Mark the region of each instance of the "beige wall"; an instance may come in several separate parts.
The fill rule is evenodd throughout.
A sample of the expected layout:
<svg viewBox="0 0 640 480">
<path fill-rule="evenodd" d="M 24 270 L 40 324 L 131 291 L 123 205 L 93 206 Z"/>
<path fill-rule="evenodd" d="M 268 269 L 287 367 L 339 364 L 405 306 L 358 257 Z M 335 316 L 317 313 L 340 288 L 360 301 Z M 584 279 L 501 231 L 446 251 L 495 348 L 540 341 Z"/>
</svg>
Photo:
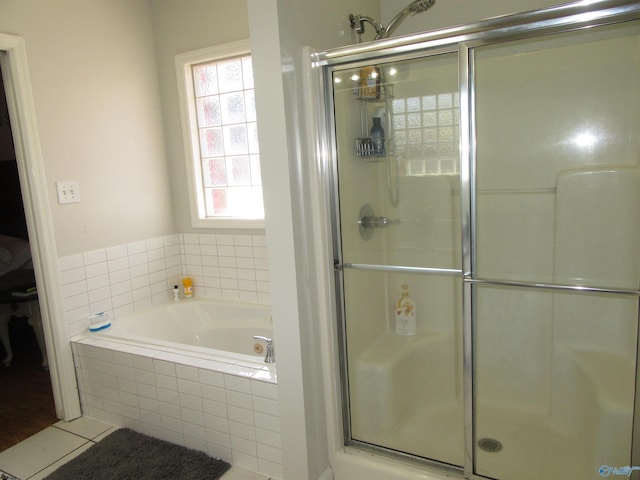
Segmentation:
<svg viewBox="0 0 640 480">
<path fill-rule="evenodd" d="M 569 1 L 549 0 L 484 0 L 480 1 L 458 0 L 436 0 L 435 5 L 426 12 L 406 18 L 405 20 L 392 36 L 404 35 L 453 26 L 474 23 L 481 20 L 514 13 L 529 11 L 567 3 Z M 408 0 L 380 0 L 381 20 L 385 26 L 407 5 L 412 2 Z M 370 15 L 369 13 L 357 12 L 363 15 Z"/>
<path fill-rule="evenodd" d="M 149 3 L 141 1 L 104 0 L 32 0 L 28 1 L 0 0 L 0 32 L 20 36 L 25 39 L 58 253 L 59 256 L 150 238 L 175 232 L 162 132 L 162 120 Z M 74 180 L 79 182 L 81 203 L 60 206 L 57 202 L 55 180 Z"/>
<path fill-rule="evenodd" d="M 197 231 L 191 228 L 184 150 L 181 127 L 174 56 L 181 53 L 249 38 L 249 29 L 246 0 L 157 0 L 150 3 L 154 29 L 156 54 L 162 101 L 166 145 L 176 224 L 179 232 Z"/>
</svg>

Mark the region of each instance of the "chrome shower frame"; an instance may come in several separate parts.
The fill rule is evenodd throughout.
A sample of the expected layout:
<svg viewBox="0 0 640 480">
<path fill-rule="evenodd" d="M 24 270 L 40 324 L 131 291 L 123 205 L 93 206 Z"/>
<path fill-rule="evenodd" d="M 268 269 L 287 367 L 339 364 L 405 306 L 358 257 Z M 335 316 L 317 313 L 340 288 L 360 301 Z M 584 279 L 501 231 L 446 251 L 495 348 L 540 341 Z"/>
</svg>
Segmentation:
<svg viewBox="0 0 640 480">
<path fill-rule="evenodd" d="M 474 222 L 475 202 L 476 128 L 473 109 L 475 93 L 474 74 L 474 49 L 480 46 L 631 21 L 640 19 L 640 2 L 625 0 L 584 0 L 579 2 L 513 15 L 499 17 L 476 23 L 342 47 L 312 55 L 313 66 L 323 70 L 324 97 L 318 100 L 324 103 L 327 135 L 323 135 L 325 143 L 321 148 L 330 155 L 327 171 L 334 175 L 328 180 L 327 197 L 331 199 L 336 304 L 341 370 L 344 443 L 347 448 L 358 448 L 438 468 L 441 472 L 479 480 L 486 478 L 474 474 L 474 401 L 473 303 L 475 285 L 482 284 L 521 287 L 536 287 L 552 291 L 599 294 L 615 293 L 619 295 L 640 297 L 640 290 L 616 290 L 579 287 L 568 285 L 507 282 L 477 277 L 473 263 L 476 241 L 476 226 Z M 458 270 L 379 265 L 344 264 L 340 242 L 340 225 L 337 183 L 337 159 L 334 110 L 332 91 L 333 72 L 388 61 L 397 61 L 437 55 L 457 52 L 459 60 L 460 116 L 462 269 Z M 346 352 L 344 338 L 346 334 L 342 272 L 346 268 L 444 275 L 459 278 L 463 286 L 463 343 L 464 347 L 463 370 L 464 398 L 464 466 L 460 468 L 371 445 L 351 439 L 348 399 L 348 380 L 345 366 Z M 640 395 L 636 394 L 631 459 L 634 465 L 640 464 Z M 636 393 L 640 384 L 640 368 L 636 369 Z"/>
</svg>

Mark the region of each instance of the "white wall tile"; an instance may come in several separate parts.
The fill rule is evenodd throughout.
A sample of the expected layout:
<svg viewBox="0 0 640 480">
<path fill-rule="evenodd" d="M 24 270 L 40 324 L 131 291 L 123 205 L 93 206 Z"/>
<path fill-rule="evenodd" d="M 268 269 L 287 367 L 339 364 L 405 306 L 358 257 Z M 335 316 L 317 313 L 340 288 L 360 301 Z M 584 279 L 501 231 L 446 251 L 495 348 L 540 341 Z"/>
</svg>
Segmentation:
<svg viewBox="0 0 640 480">
<path fill-rule="evenodd" d="M 84 270 L 84 266 L 79 268 L 74 268 L 60 271 L 60 279 L 61 285 L 66 285 L 71 283 L 75 283 L 86 280 L 86 275 Z"/>
<path fill-rule="evenodd" d="M 216 430 L 220 432 L 227 433 L 227 435 L 230 431 L 229 423 L 228 419 L 221 417 L 204 413 L 204 424 L 206 428 Z"/>
<path fill-rule="evenodd" d="M 106 262 L 107 258 L 106 256 L 106 252 L 103 248 L 99 250 L 96 250 L 83 253 L 83 260 L 85 266 L 97 263 L 101 263 Z"/>
<path fill-rule="evenodd" d="M 227 413 L 229 420 L 231 420 L 249 425 L 254 425 L 253 411 L 251 410 L 241 408 L 228 404 L 227 407 Z"/>
<path fill-rule="evenodd" d="M 238 452 L 253 456 L 257 456 L 257 446 L 255 441 L 253 441 L 238 437 L 235 437 L 232 433 L 231 438 L 231 444 L 232 452 Z"/>
<path fill-rule="evenodd" d="M 179 395 L 177 390 L 166 389 L 161 387 L 157 387 L 158 399 L 159 401 L 177 406 L 179 405 Z"/>
<path fill-rule="evenodd" d="M 257 451 L 258 457 L 278 464 L 282 464 L 282 452 L 280 448 L 273 447 L 268 445 L 261 444 L 257 444 Z"/>
<path fill-rule="evenodd" d="M 254 418 L 255 426 L 268 430 L 276 432 L 280 432 L 280 428 L 279 417 L 274 416 L 265 414 L 258 412 L 254 412 Z"/>
<path fill-rule="evenodd" d="M 225 403 L 210 400 L 206 399 L 202 399 L 203 409 L 203 413 L 213 416 L 222 418 L 227 419 L 228 417 L 227 404 Z"/>
<path fill-rule="evenodd" d="M 230 449 L 231 447 L 230 435 L 219 431 L 210 429 L 206 429 L 205 433 L 206 435 L 207 442 Z"/>
<path fill-rule="evenodd" d="M 233 235 L 227 234 L 216 234 L 216 241 L 217 245 L 234 245 L 234 240 Z"/>
<path fill-rule="evenodd" d="M 283 468 L 281 464 L 277 464 L 258 457 L 258 471 L 265 475 L 266 475 L 275 479 L 283 479 Z"/>
<path fill-rule="evenodd" d="M 216 245 L 216 235 L 212 234 L 200 234 L 199 239 L 199 243 L 202 245 Z"/>
<path fill-rule="evenodd" d="M 204 425 L 204 413 L 200 410 L 194 410 L 187 408 L 180 408 L 182 421 L 190 424 L 202 426 Z M 202 439 L 205 439 L 204 434 L 204 427 L 202 427 Z"/>
<path fill-rule="evenodd" d="M 70 297 L 81 294 L 86 293 L 88 289 L 86 280 L 74 282 L 62 286 L 62 291 L 63 297 Z"/>
<path fill-rule="evenodd" d="M 58 260 L 58 270 L 63 271 L 71 270 L 84 267 L 84 262 L 82 254 L 69 255 L 71 256 L 60 257 Z"/>
<path fill-rule="evenodd" d="M 74 344 L 83 411 L 110 422 L 153 434 L 171 442 L 227 456 L 237 465 L 271 475 L 281 475 L 281 443 L 277 410 L 277 388 L 274 384 L 262 382 L 248 377 L 263 371 L 246 366 L 227 367 L 226 371 L 237 371 L 240 376 L 180 363 L 185 358 L 171 353 L 153 353 L 140 347 L 123 346 L 123 351 L 113 351 L 95 344 L 121 348 L 117 343 L 104 341 L 94 337 L 85 337 L 81 344 Z M 195 364 L 225 369 L 225 364 L 210 360 L 194 361 Z"/>
<path fill-rule="evenodd" d="M 262 381 L 252 380 L 251 383 L 251 389 L 252 395 L 260 397 L 268 398 L 273 400 L 277 400 L 278 396 L 277 391 L 277 385 L 271 383 L 267 383 Z"/>
<path fill-rule="evenodd" d="M 117 259 L 128 256 L 127 249 L 126 245 L 117 245 L 119 246 L 110 247 L 106 249 L 106 256 L 108 261 Z"/>
<path fill-rule="evenodd" d="M 77 312 L 72 318 L 70 313 L 91 303 L 91 309 L 96 310 L 98 302 L 102 310 L 112 309 L 113 318 L 117 318 L 137 309 L 168 301 L 171 297 L 171 289 L 185 275 L 192 276 L 196 288 L 195 295 L 211 298 L 219 298 L 255 303 L 270 303 L 268 269 L 265 251 L 261 250 L 266 244 L 264 235 L 198 234 L 174 234 L 59 258 L 58 264 L 62 286 L 72 285 L 62 290 L 67 324 L 71 325 L 80 321 Z M 96 291 L 111 286 L 110 303 L 106 290 Z M 90 291 L 90 298 L 76 297 Z M 188 254 L 180 256 L 181 249 Z M 75 325 L 74 331 L 83 331 Z"/>
<path fill-rule="evenodd" d="M 230 435 L 234 436 L 256 442 L 256 431 L 254 426 L 241 423 L 230 420 L 229 423 Z"/>
<path fill-rule="evenodd" d="M 129 268 L 129 261 L 127 256 L 119 258 L 112 259 L 108 261 L 108 269 L 112 277 L 114 272 L 119 272 L 126 271 L 126 279 L 130 278 L 128 270 Z M 121 272 L 120 275 L 124 275 Z"/>
<path fill-rule="evenodd" d="M 126 245 L 127 249 L 127 253 L 129 256 L 146 252 L 147 248 L 146 245 L 146 241 L 141 241 L 137 242 L 133 242 Z"/>
<path fill-rule="evenodd" d="M 162 249 L 164 246 L 164 237 L 154 237 L 156 238 L 147 239 L 146 242 L 146 247 L 147 251 L 150 251 L 156 249 Z"/>
<path fill-rule="evenodd" d="M 280 433 L 258 427 L 255 427 L 256 441 L 260 444 L 268 445 L 277 448 L 281 448 L 281 437 Z"/>
</svg>

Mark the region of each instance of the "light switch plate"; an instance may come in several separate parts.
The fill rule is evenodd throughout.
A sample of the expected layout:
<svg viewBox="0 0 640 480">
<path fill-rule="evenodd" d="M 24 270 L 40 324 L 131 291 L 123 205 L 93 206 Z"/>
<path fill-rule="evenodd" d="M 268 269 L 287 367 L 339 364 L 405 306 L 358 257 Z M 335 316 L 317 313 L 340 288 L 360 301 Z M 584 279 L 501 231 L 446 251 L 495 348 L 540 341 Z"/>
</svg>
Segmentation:
<svg viewBox="0 0 640 480">
<path fill-rule="evenodd" d="M 57 181 L 56 183 L 58 195 L 58 200 L 59 204 L 78 203 L 80 202 L 79 181 Z"/>
</svg>

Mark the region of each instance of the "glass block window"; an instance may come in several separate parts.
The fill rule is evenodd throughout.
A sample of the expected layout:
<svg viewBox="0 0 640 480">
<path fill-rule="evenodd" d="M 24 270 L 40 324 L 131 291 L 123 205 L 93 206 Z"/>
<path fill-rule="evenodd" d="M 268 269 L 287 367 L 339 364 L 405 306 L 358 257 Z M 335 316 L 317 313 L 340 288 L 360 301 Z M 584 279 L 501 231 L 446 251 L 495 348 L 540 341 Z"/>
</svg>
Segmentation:
<svg viewBox="0 0 640 480">
<path fill-rule="evenodd" d="M 264 217 L 260 168 L 252 62 L 250 54 L 237 57 L 191 65 L 199 147 L 200 189 L 204 197 L 205 217 L 228 217 L 252 219 L 259 219 Z"/>
<path fill-rule="evenodd" d="M 401 166 L 400 173 L 406 176 L 452 174 L 459 174 L 459 118 L 460 114 L 459 97 L 458 92 L 401 98 L 394 98 L 392 106 L 392 114 L 394 147 Z"/>
</svg>

